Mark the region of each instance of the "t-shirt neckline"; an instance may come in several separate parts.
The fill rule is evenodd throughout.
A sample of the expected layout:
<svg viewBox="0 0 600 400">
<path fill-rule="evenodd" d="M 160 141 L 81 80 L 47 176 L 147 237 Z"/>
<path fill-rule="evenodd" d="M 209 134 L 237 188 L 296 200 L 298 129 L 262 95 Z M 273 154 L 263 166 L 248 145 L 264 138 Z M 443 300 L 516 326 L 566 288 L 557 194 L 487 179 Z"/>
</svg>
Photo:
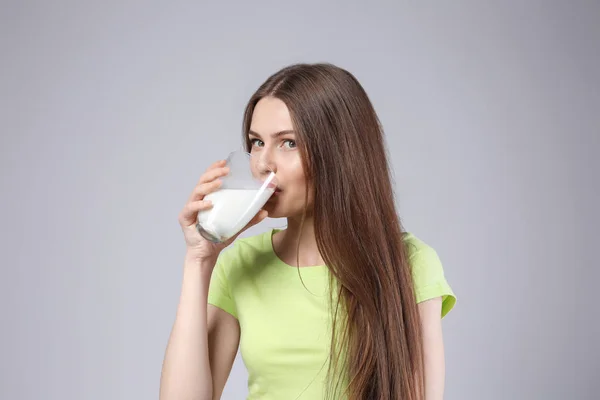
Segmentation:
<svg viewBox="0 0 600 400">
<path fill-rule="evenodd" d="M 272 229 L 265 234 L 266 247 L 271 254 L 276 263 L 280 265 L 285 268 L 289 269 L 291 271 L 297 270 L 298 267 L 290 265 L 285 262 L 279 258 L 274 249 L 273 242 L 273 236 L 276 231 L 282 231 L 276 228 L 270 228 Z M 327 270 L 327 265 L 316 265 L 314 266 L 303 266 L 298 269 L 305 271 L 308 270 L 323 270 L 323 269 Z"/>
</svg>

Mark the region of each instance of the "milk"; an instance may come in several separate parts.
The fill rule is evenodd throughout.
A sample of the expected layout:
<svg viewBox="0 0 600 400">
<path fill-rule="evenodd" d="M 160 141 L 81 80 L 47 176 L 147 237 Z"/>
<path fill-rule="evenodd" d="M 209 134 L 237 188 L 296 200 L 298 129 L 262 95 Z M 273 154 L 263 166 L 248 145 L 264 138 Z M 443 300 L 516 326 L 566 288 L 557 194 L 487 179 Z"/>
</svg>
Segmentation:
<svg viewBox="0 0 600 400">
<path fill-rule="evenodd" d="M 213 208 L 198 212 L 198 224 L 206 231 L 217 239 L 223 241 L 228 239 L 236 234 L 257 214 L 274 192 L 272 188 L 265 188 L 261 190 L 243 189 L 222 189 L 207 195 L 203 200 L 210 200 L 213 204 Z"/>
</svg>

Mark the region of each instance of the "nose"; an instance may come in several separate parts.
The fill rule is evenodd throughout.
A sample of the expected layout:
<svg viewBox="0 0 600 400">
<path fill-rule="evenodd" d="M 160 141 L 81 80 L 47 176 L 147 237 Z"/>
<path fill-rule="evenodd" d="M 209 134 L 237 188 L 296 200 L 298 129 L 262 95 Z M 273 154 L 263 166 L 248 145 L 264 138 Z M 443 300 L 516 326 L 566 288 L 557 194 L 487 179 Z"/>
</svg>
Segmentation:
<svg viewBox="0 0 600 400">
<path fill-rule="evenodd" d="M 272 172 L 276 173 L 277 171 L 276 163 L 271 155 L 269 151 L 263 151 L 258 160 L 258 169 L 263 177 Z"/>
<path fill-rule="evenodd" d="M 272 172 L 277 172 L 274 163 L 270 162 L 265 162 L 261 160 L 258 160 L 258 164 L 256 168 L 259 175 L 258 178 L 264 183 L 266 182 Z M 277 178 L 273 176 L 269 181 L 268 187 L 273 188 L 273 189 L 277 187 Z"/>
</svg>

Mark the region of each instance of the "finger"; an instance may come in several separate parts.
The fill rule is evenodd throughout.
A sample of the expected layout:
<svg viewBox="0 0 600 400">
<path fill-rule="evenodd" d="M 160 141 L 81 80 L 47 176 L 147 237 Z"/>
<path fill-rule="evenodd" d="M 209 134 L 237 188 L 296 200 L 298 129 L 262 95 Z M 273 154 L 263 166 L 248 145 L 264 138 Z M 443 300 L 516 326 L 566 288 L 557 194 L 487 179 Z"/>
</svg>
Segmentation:
<svg viewBox="0 0 600 400">
<path fill-rule="evenodd" d="M 193 201 L 186 204 L 184 208 L 181 212 L 179 216 L 179 223 L 184 227 L 188 227 L 196 223 L 197 219 L 197 215 L 199 211 L 207 210 L 213 207 L 212 201 L 206 200 L 201 200 L 199 201 Z"/>
<path fill-rule="evenodd" d="M 221 168 L 226 166 L 227 160 L 219 160 L 210 165 L 203 173 L 198 180 L 196 184 L 197 185 L 203 183 L 203 179 L 206 174 L 207 173 L 215 169 Z"/>
<path fill-rule="evenodd" d="M 209 183 L 220 177 L 225 176 L 229 173 L 230 170 L 229 167 L 215 167 L 217 168 L 210 169 L 202 175 L 188 199 L 188 202 L 202 198 L 198 196 L 197 189 L 198 191 L 198 186 L 207 183 Z"/>
<path fill-rule="evenodd" d="M 219 160 L 210 165 L 207 169 L 207 171 L 212 169 L 224 166 L 226 164 L 227 160 L 221 159 L 223 160 Z"/>
<path fill-rule="evenodd" d="M 222 183 L 223 182 L 219 179 L 214 180 L 214 181 L 207 183 L 197 185 L 193 192 L 188 200 L 188 204 L 190 202 L 201 200 L 207 195 L 215 191 L 221 187 Z"/>
<path fill-rule="evenodd" d="M 226 166 L 227 160 L 219 160 L 210 165 L 204 172 L 203 174 L 200 178 L 198 182 L 199 183 L 201 183 L 202 177 L 205 174 L 208 172 L 218 168 L 222 168 L 222 167 Z"/>
<path fill-rule="evenodd" d="M 220 177 L 226 176 L 229 172 L 230 168 L 226 166 L 225 167 L 221 167 L 215 168 L 209 171 L 202 175 L 200 179 L 199 184 L 208 183 Z"/>
</svg>

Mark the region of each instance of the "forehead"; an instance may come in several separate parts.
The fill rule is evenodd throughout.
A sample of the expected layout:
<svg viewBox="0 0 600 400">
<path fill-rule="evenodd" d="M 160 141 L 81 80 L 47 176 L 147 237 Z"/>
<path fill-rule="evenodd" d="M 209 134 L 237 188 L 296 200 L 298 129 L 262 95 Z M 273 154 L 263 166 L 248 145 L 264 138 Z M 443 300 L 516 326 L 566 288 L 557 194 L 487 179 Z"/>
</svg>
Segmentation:
<svg viewBox="0 0 600 400">
<path fill-rule="evenodd" d="M 289 130 L 293 130 L 293 126 L 288 108 L 282 100 L 272 97 L 263 97 L 256 105 L 253 112 L 250 130 L 263 135 L 268 135 L 275 132 Z"/>
</svg>

